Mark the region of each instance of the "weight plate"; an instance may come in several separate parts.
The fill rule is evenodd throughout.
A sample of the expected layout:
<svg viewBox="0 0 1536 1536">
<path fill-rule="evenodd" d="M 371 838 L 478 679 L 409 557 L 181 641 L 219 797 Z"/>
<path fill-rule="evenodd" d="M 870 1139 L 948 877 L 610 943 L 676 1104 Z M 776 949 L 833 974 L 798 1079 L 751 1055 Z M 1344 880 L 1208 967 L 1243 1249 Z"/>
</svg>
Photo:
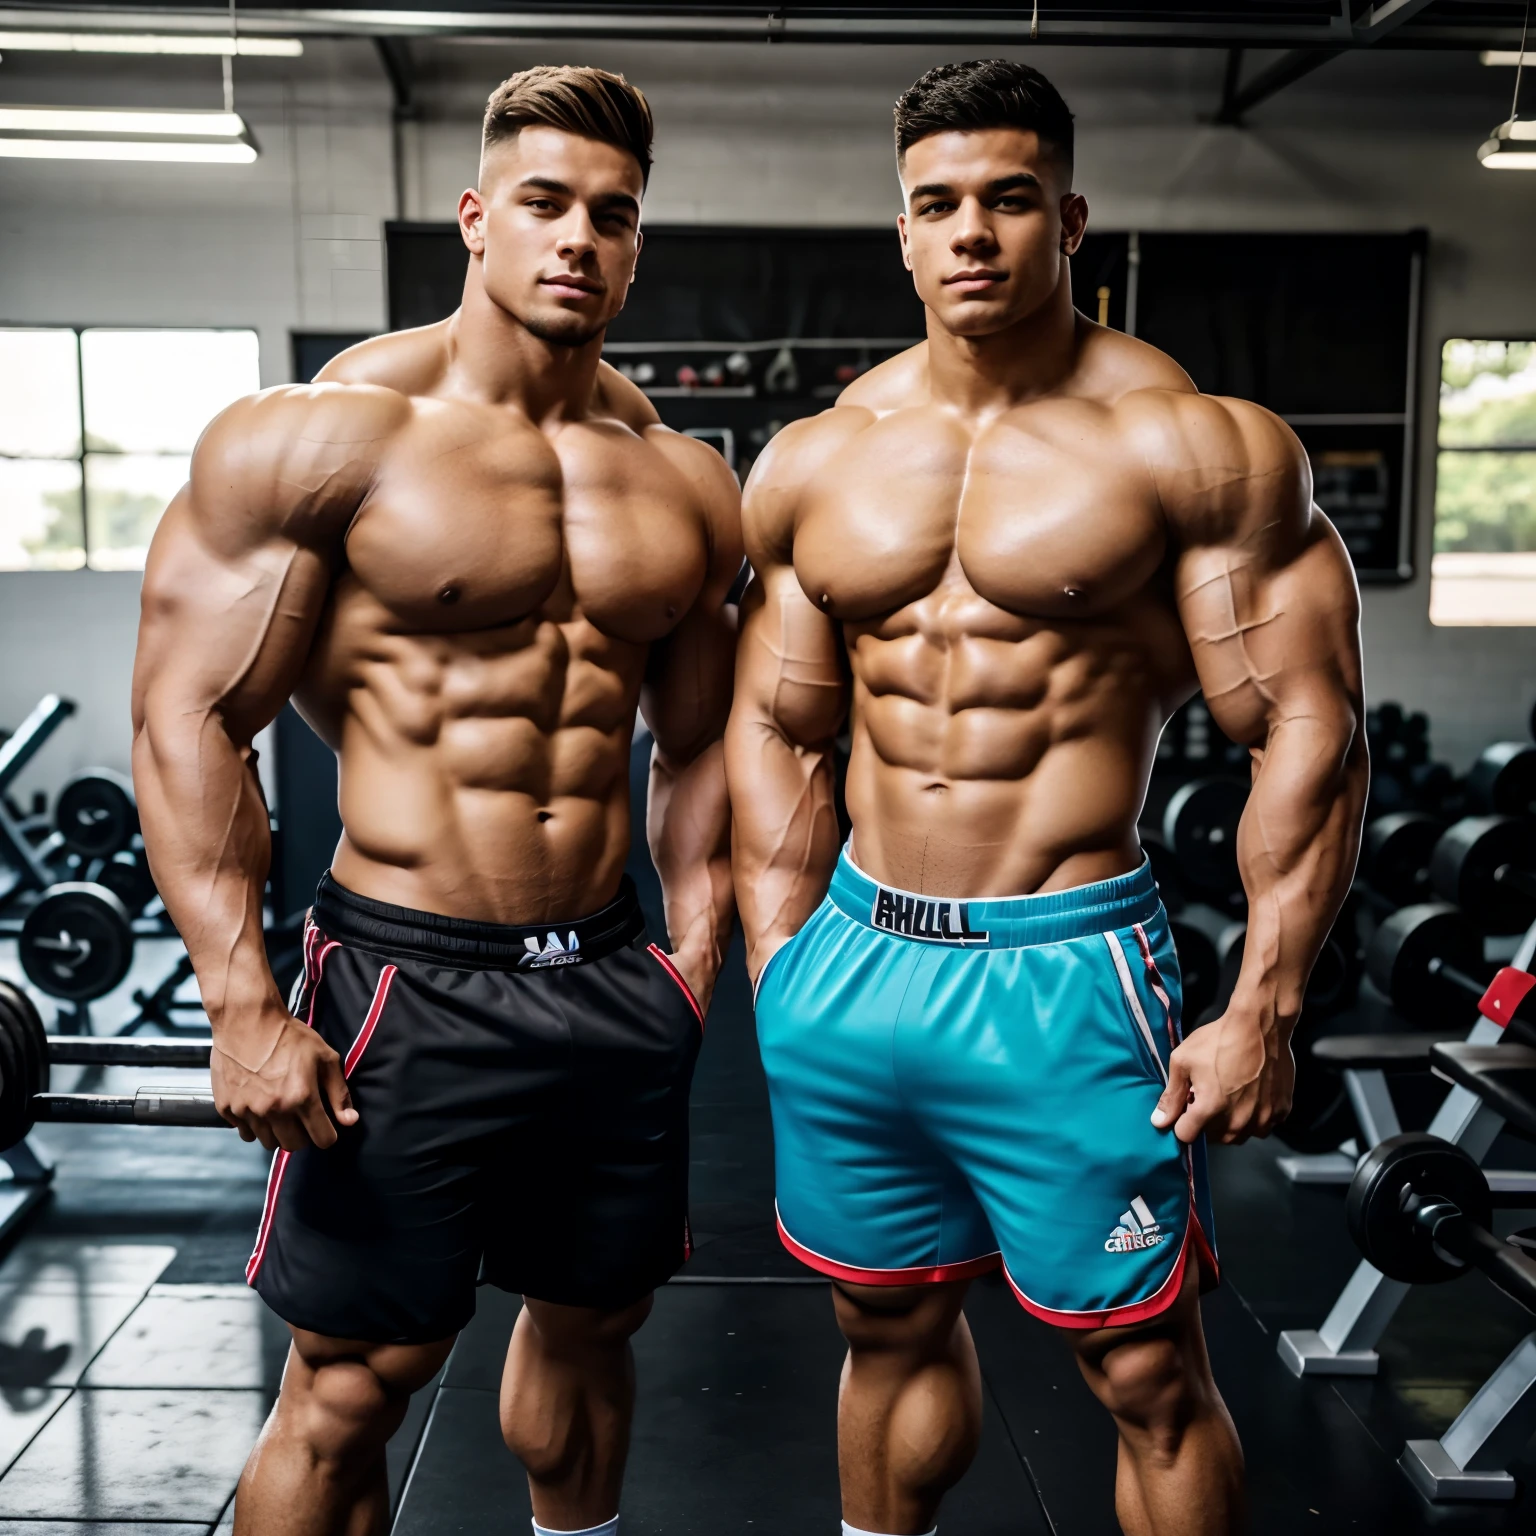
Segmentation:
<svg viewBox="0 0 1536 1536">
<path fill-rule="evenodd" d="M 1422 812 L 1404 811 L 1376 818 L 1366 828 L 1362 847 L 1361 874 L 1373 890 L 1399 907 L 1430 899 L 1429 864 L 1432 853 L 1445 825 L 1435 817 Z"/>
<path fill-rule="evenodd" d="M 1487 1227 L 1491 1224 L 1492 1204 L 1487 1180 L 1474 1160 L 1457 1146 L 1424 1132 L 1410 1132 L 1385 1140 L 1363 1160 L 1352 1181 L 1346 1201 L 1346 1219 L 1351 1234 L 1365 1259 L 1389 1278 L 1413 1284 L 1452 1280 L 1467 1270 L 1438 1256 L 1429 1236 L 1402 1207 L 1410 1190 L 1421 1198 L 1438 1197 L 1455 1204 L 1471 1222 Z"/>
<path fill-rule="evenodd" d="M 1480 980 L 1487 974 L 1481 936 L 1456 907 L 1442 903 L 1422 903 L 1403 908 L 1387 917 L 1375 931 L 1366 954 L 1366 971 L 1377 988 L 1391 1000 L 1400 1017 L 1416 1028 L 1427 1029 L 1473 1022 L 1476 999 L 1429 967 L 1434 958 Z"/>
<path fill-rule="evenodd" d="M 1237 863 L 1237 832 L 1250 787 L 1239 779 L 1203 778 L 1182 785 L 1167 802 L 1162 825 L 1163 839 L 1177 857 L 1181 873 L 1189 886 L 1212 895 L 1227 898 L 1241 894 L 1242 886 Z"/>
<path fill-rule="evenodd" d="M 90 1001 L 111 991 L 124 979 L 132 963 L 134 939 L 128 914 L 119 898 L 101 885 L 85 882 L 68 882 L 48 888 L 25 918 L 18 942 L 19 958 L 27 978 L 49 995 L 76 1002 Z"/>
<path fill-rule="evenodd" d="M 29 1076 L 19 1020 L 8 1008 L 0 1018 L 0 1151 L 8 1150 L 25 1138 L 32 1125 Z"/>
<path fill-rule="evenodd" d="M 120 853 L 102 865 L 94 880 L 115 894 L 131 916 L 138 916 L 156 897 L 158 892 L 142 852 L 128 854 Z"/>
<path fill-rule="evenodd" d="M 131 782 L 127 777 L 109 770 L 97 768 L 75 775 L 61 789 L 55 805 L 55 826 L 69 848 L 88 857 L 106 857 L 127 848 L 141 828 Z"/>
<path fill-rule="evenodd" d="M 1536 897 L 1519 887 L 1536 880 L 1536 821 L 1506 816 L 1492 815 L 1462 818 L 1447 829 L 1436 845 L 1430 860 L 1430 879 L 1438 896 L 1458 906 L 1475 925 L 1490 933 L 1518 933 L 1536 919 Z M 1518 885 L 1498 878 L 1505 867 L 1517 873 Z"/>
<path fill-rule="evenodd" d="M 1518 741 L 1506 741 L 1490 745 L 1480 756 L 1468 776 L 1468 786 L 1480 808 L 1497 814 L 1513 816 L 1530 816 L 1536 813 L 1536 745 Z"/>
<path fill-rule="evenodd" d="M 32 1093 L 47 1092 L 49 1087 L 49 1068 L 46 1029 L 34 1004 L 24 990 L 9 983 L 0 983 L 0 1005 L 8 1006 L 21 1025 Z"/>
</svg>

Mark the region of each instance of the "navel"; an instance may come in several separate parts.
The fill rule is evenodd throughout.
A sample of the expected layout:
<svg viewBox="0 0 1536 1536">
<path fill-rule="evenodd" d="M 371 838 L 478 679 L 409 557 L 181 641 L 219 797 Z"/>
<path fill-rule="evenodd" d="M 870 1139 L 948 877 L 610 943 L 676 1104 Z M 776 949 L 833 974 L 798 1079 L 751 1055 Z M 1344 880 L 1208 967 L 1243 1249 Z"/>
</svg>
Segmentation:
<svg viewBox="0 0 1536 1536">
<path fill-rule="evenodd" d="M 547 822 L 552 819 L 553 813 L 547 810 L 541 810 L 536 813 L 538 822 L 542 824 Z"/>
</svg>

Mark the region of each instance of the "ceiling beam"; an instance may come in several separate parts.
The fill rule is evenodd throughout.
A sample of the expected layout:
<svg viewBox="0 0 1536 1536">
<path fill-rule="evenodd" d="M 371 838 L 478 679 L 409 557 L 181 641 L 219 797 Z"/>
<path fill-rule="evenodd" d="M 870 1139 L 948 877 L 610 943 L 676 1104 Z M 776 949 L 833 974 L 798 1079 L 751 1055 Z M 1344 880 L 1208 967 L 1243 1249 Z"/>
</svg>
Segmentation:
<svg viewBox="0 0 1536 1536">
<path fill-rule="evenodd" d="M 1232 60 L 1229 56 L 1221 106 L 1211 120 L 1215 124 L 1227 126 L 1242 126 L 1244 114 L 1338 55 L 1338 49 L 1301 49 L 1288 52 L 1262 70 L 1245 85 L 1239 86 L 1235 82 Z"/>
</svg>

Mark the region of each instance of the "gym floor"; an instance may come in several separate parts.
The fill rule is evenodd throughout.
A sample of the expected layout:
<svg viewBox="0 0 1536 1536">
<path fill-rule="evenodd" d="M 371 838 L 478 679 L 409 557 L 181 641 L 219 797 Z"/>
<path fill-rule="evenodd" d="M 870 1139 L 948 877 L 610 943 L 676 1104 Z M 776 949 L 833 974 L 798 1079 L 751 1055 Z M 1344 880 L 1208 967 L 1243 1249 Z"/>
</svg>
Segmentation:
<svg viewBox="0 0 1536 1536">
<path fill-rule="evenodd" d="M 55 1126 L 34 1133 L 58 1164 L 53 1196 L 0 1266 L 0 1536 L 178 1536 L 231 1528 L 233 1486 L 279 1383 L 286 1333 L 241 1281 L 263 1196 L 266 1156 L 235 1138 L 196 1130 Z M 739 952 L 720 985 L 694 1089 L 693 1223 L 698 1250 L 636 1340 L 640 1397 L 623 1513 L 628 1536 L 835 1530 L 838 1511 L 833 1412 L 842 1350 L 824 1285 L 783 1253 L 772 1230 L 771 1133 Z M 1342 1192 L 1287 1186 L 1268 1146 L 1255 1144 L 1212 1152 L 1224 1283 L 1204 1304 L 1214 1368 L 1245 1444 L 1256 1533 L 1530 1531 L 1536 1455 L 1514 1468 L 1526 1491 L 1513 1505 L 1429 1509 L 1393 1465 L 1406 1437 L 1438 1435 L 1529 1325 L 1529 1318 L 1478 1277 L 1411 1294 L 1384 1340 L 1378 1379 L 1296 1381 L 1274 1354 L 1280 1328 L 1317 1325 L 1356 1260 L 1343 1223 Z M 1000 1283 L 978 1282 L 967 1305 L 987 1384 L 982 1452 L 946 1505 L 941 1527 L 954 1536 L 1112 1536 L 1113 1431 L 1052 1332 L 1023 1314 Z M 490 1290 L 438 1380 L 418 1394 L 389 1454 L 399 1536 L 526 1530 L 527 1494 L 519 1469 L 500 1443 L 494 1394 L 517 1299 Z M 125 987 L 95 1007 L 97 1032 L 109 1032 L 130 991 L 173 963 L 174 944 L 145 945 Z M 1490 1161 L 1531 1166 L 1530 1149 L 1506 1139 Z M 146 1076 L 113 1068 L 94 1080 L 114 1088 Z M 12 945 L 0 946 L 0 973 L 15 975 Z M 158 1082 L 195 1074 L 155 1071 Z"/>
</svg>

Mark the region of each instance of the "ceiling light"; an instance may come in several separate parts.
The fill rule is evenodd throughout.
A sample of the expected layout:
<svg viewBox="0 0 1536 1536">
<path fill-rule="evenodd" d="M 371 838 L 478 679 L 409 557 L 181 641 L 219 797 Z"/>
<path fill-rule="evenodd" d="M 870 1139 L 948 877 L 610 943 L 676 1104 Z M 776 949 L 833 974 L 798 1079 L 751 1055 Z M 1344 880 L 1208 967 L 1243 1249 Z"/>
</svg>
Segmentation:
<svg viewBox="0 0 1536 1536">
<path fill-rule="evenodd" d="M 0 106 L 0 158 L 12 158 L 244 164 L 254 161 L 259 153 L 251 130 L 238 113 L 176 110 L 146 111 L 114 109 Z"/>
<path fill-rule="evenodd" d="M 0 131 L 29 131 L 51 133 L 239 138 L 247 128 L 240 116 L 231 112 L 74 108 L 47 108 L 0 106 Z"/>
<path fill-rule="evenodd" d="M 1528 52 L 1523 54 L 1517 50 L 1502 51 L 1498 50 L 1485 50 L 1480 55 L 1481 62 L 1488 66 L 1504 66 L 1515 67 L 1523 64 L 1528 67 L 1536 66 L 1536 53 Z"/>
<path fill-rule="evenodd" d="M 297 57 L 303 54 L 303 42 L 297 39 L 254 37 L 247 36 L 236 38 L 221 35 L 121 34 L 81 32 L 2 31 L 0 35 L 0 50 L 25 51 L 171 55 Z"/>
<path fill-rule="evenodd" d="M 1481 145 L 1477 157 L 1486 169 L 1536 170 L 1536 121 L 1511 120 L 1497 126 L 1491 137 Z"/>
<path fill-rule="evenodd" d="M 246 140 L 221 141 L 23 138 L 0 136 L 0 158 L 8 158 L 241 164 L 255 162 L 259 151 Z"/>
</svg>

